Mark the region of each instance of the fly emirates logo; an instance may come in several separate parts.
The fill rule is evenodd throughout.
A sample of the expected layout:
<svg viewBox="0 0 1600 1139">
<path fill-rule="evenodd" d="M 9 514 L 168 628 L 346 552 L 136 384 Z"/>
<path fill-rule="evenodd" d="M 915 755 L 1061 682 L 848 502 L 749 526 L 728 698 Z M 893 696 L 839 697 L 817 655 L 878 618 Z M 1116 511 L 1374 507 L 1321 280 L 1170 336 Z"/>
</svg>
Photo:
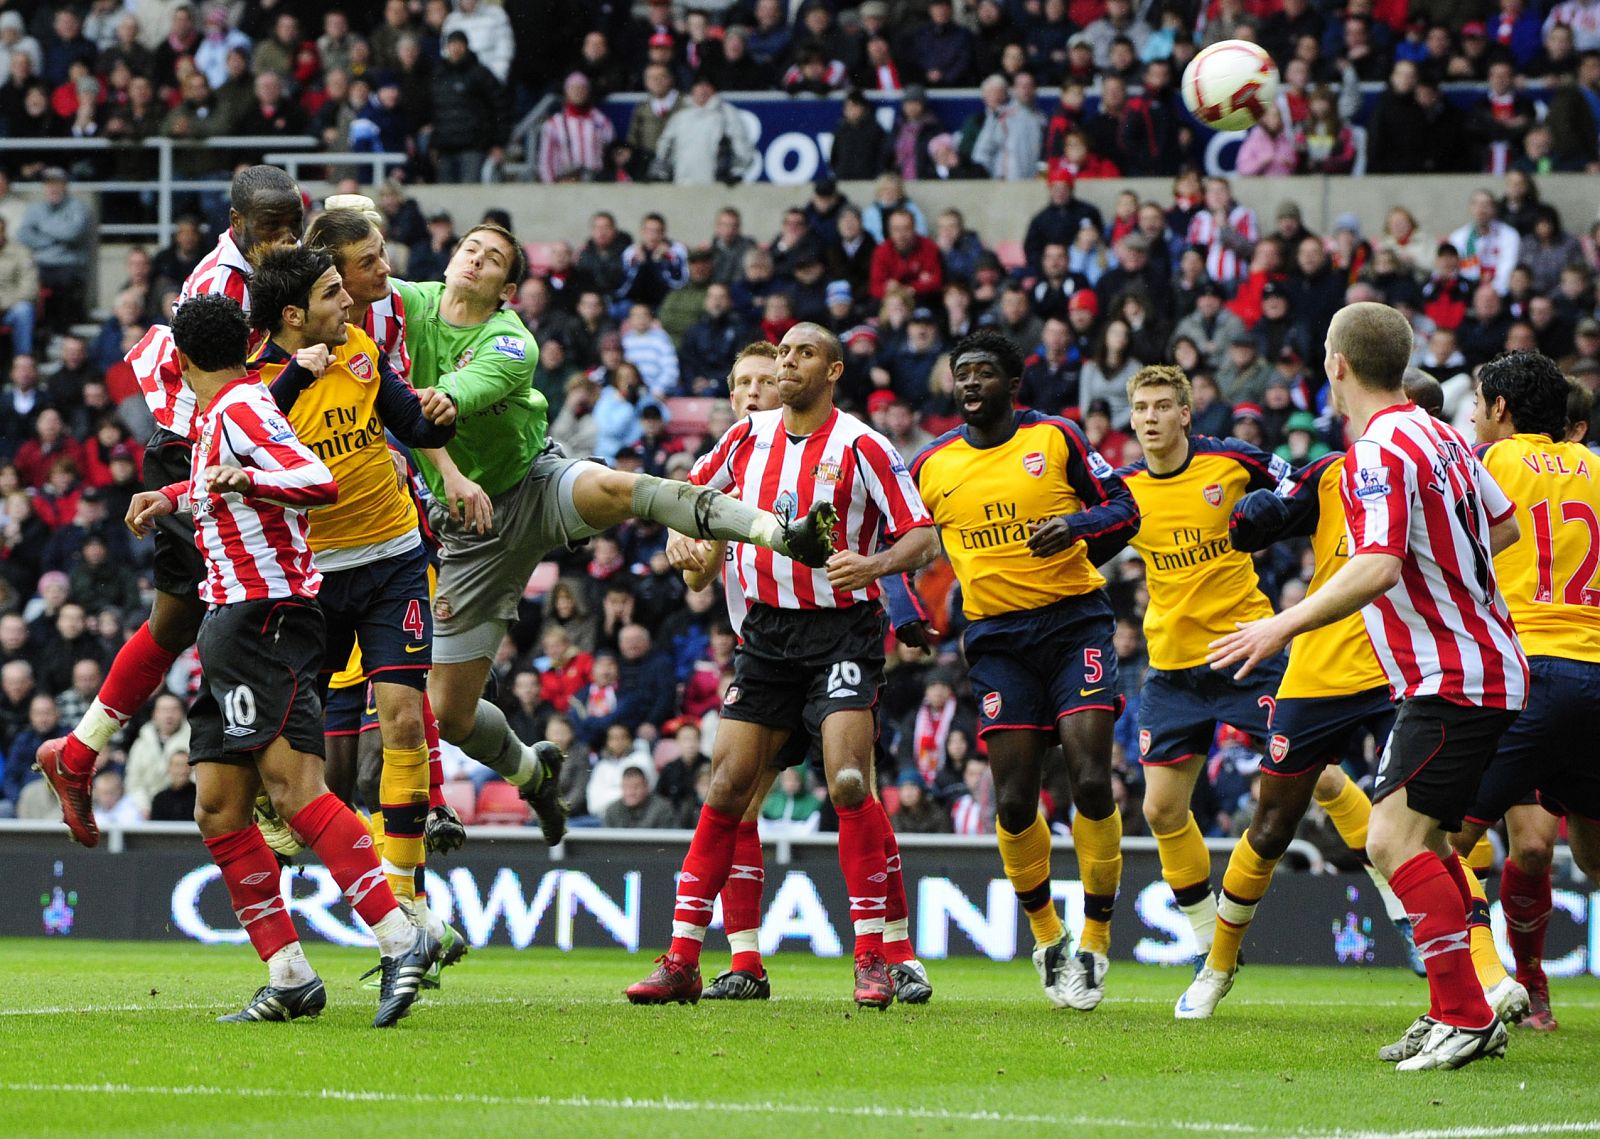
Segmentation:
<svg viewBox="0 0 1600 1139">
<path fill-rule="evenodd" d="M 1172 551 L 1150 550 L 1153 570 L 1162 571 L 1191 567 L 1205 563 L 1230 552 L 1232 548 L 1226 535 L 1208 539 L 1200 528 L 1180 527 L 1172 530 Z"/>
<path fill-rule="evenodd" d="M 1047 518 L 1021 519 L 1015 502 L 984 503 L 983 510 L 984 520 L 980 525 L 963 527 L 960 531 L 962 549 L 967 551 L 992 549 L 1007 545 L 1025 542 L 1034 529 L 1046 522 Z"/>
<path fill-rule="evenodd" d="M 325 463 L 331 459 L 351 454 L 376 442 L 386 444 L 383 427 L 376 416 L 369 416 L 365 424 L 361 424 L 357 408 L 352 406 L 327 409 L 322 414 L 326 435 L 311 442 L 310 446 L 317 458 Z"/>
</svg>

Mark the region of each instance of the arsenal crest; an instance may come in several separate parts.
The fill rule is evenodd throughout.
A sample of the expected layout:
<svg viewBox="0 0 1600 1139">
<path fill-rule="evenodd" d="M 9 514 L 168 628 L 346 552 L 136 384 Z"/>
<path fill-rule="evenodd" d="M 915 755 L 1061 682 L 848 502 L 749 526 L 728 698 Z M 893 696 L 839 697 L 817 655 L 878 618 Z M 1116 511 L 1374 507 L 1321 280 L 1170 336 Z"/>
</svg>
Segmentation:
<svg viewBox="0 0 1600 1139">
<path fill-rule="evenodd" d="M 1270 753 L 1273 759 L 1278 762 L 1284 761 L 1290 749 L 1290 741 L 1285 735 L 1275 734 L 1270 738 Z"/>
<path fill-rule="evenodd" d="M 352 357 L 349 363 L 352 373 L 362 380 L 370 380 L 373 376 L 373 367 L 371 359 L 364 352 Z"/>
<path fill-rule="evenodd" d="M 985 695 L 982 701 L 982 711 L 985 718 L 992 720 L 997 718 L 1001 711 L 1003 702 L 1000 693 L 992 691 Z"/>
<path fill-rule="evenodd" d="M 1220 484 L 1210 484 L 1204 488 L 1203 494 L 1206 501 L 1209 505 L 1215 507 L 1221 504 L 1223 496 L 1223 489 Z"/>
<path fill-rule="evenodd" d="M 1151 732 L 1147 729 L 1141 729 L 1139 733 L 1139 741 L 1140 755 L 1143 756 L 1148 754 L 1151 744 Z"/>
<path fill-rule="evenodd" d="M 1030 452 L 1023 457 L 1023 465 L 1027 473 L 1031 476 L 1037 478 L 1041 476 L 1045 468 L 1045 456 L 1040 452 Z"/>
</svg>

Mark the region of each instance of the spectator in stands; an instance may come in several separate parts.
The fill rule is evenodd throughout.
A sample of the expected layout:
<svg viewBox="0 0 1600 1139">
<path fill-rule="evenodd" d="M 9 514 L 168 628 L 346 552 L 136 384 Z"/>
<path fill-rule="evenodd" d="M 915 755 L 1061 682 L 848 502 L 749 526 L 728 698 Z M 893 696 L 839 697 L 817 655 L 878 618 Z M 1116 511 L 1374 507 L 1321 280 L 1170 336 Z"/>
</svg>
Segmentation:
<svg viewBox="0 0 1600 1139">
<path fill-rule="evenodd" d="M 433 126 L 430 143 L 437 179 L 442 182 L 481 182 L 487 162 L 501 162 L 508 125 L 509 101 L 505 87 L 470 49 L 466 33 L 458 28 L 446 35 L 443 58 L 434 65 L 432 84 Z"/>
<path fill-rule="evenodd" d="M 862 212 L 855 205 L 848 205 L 840 211 L 837 237 L 829 242 L 824 252 L 826 275 L 833 280 L 843 280 L 849 283 L 853 297 L 863 297 L 868 293 L 873 259 L 877 245 L 875 239 L 865 231 Z"/>
<path fill-rule="evenodd" d="M 1226 356 L 1215 369 L 1214 378 L 1224 400 L 1237 406 L 1242 403 L 1261 404 L 1265 402 L 1268 383 L 1273 375 L 1273 368 L 1260 354 L 1258 341 L 1248 330 L 1235 333 L 1228 342 Z"/>
<path fill-rule="evenodd" d="M 57 694 L 55 698 L 60 720 L 67 723 L 76 723 L 87 711 L 97 695 L 102 676 L 98 661 L 92 658 L 82 658 L 75 663 L 72 670 L 71 686 Z"/>
<path fill-rule="evenodd" d="M 174 695 L 164 692 L 156 696 L 150 719 L 129 747 L 126 774 L 128 796 L 142 808 L 148 810 L 154 797 L 170 784 L 170 760 L 175 753 L 187 754 L 190 747 L 190 729 L 182 702 Z"/>
<path fill-rule="evenodd" d="M 34 329 L 40 293 L 40 276 L 31 251 L 26 245 L 8 240 L 5 221 L 0 217 L 0 319 L 11 331 L 12 348 L 15 353 L 32 356 L 34 348 Z"/>
<path fill-rule="evenodd" d="M 113 559 L 107 541 L 97 533 L 90 533 L 84 539 L 77 564 L 70 571 L 71 595 L 89 609 L 96 611 L 108 607 L 131 613 L 140 609 L 141 597 L 138 579 L 131 567 L 123 559 Z"/>
<path fill-rule="evenodd" d="M 889 214 L 887 223 L 888 239 L 874 250 L 868 294 L 877 299 L 882 300 L 891 281 L 908 286 L 916 296 L 917 303 L 930 306 L 938 303 L 938 296 L 943 280 L 943 270 L 938 248 L 931 239 L 919 235 L 911 211 L 898 208 Z"/>
<path fill-rule="evenodd" d="M 41 284 L 50 291 L 43 318 L 45 326 L 58 331 L 84 319 L 84 288 L 94 236 L 88 207 L 83 200 L 69 194 L 67 173 L 59 167 L 48 167 L 41 174 L 43 196 L 25 211 L 17 240 L 32 252 Z"/>
<path fill-rule="evenodd" d="M 653 212 L 645 215 L 641 221 L 638 239 L 622 250 L 620 264 L 623 274 L 615 294 L 616 307 L 627 308 L 624 302 L 641 303 L 655 308 L 673 290 L 681 287 L 688 282 L 688 251 L 683 244 L 667 237 L 665 217 Z"/>
<path fill-rule="evenodd" d="M 1098 401 L 1105 401 L 1109 407 L 1111 422 L 1118 427 L 1128 424 L 1129 404 L 1126 388 L 1127 381 L 1144 363 L 1131 355 L 1132 338 L 1131 329 L 1121 317 L 1114 316 L 1100 329 L 1092 355 L 1084 362 L 1079 378 L 1077 407 L 1081 410 Z"/>
<path fill-rule="evenodd" d="M 1248 132 L 1235 160 L 1235 171 L 1242 176 L 1283 176 L 1295 173 L 1299 159 L 1295 144 L 1295 136 L 1286 128 L 1280 109 L 1274 104 L 1269 106 L 1259 122 Z"/>
<path fill-rule="evenodd" d="M 1082 361 L 1070 340 L 1066 320 L 1053 317 L 1044 321 L 1039 346 L 1026 358 L 1017 400 L 1021 405 L 1057 415 L 1062 409 L 1078 405 L 1079 372 Z"/>
<path fill-rule="evenodd" d="M 648 758 L 632 756 L 622 764 L 619 795 L 605 810 L 602 816 L 602 826 L 616 828 L 645 829 L 662 829 L 674 827 L 677 817 L 671 806 L 665 799 L 654 794 L 655 767 Z"/>
<path fill-rule="evenodd" d="M 539 131 L 538 152 L 538 169 L 540 180 L 548 183 L 596 180 L 600 175 L 607 149 L 613 141 L 614 133 L 609 117 L 591 103 L 591 84 L 583 72 L 573 71 L 564 82 L 562 106 L 544 122 Z"/>
<path fill-rule="evenodd" d="M 592 453 L 608 460 L 614 459 L 619 451 L 638 442 L 642 434 L 639 413 L 645 405 L 659 402 L 645 388 L 639 370 L 631 364 L 621 360 L 613 370 L 610 383 L 602 390 L 593 410 L 597 436 Z M 607 333 L 602 345 L 614 348 L 620 357 L 620 337 L 615 333 Z"/>
<path fill-rule="evenodd" d="M 1079 229 L 1086 225 L 1098 231 L 1104 228 L 1099 208 L 1074 198 L 1074 177 L 1064 171 L 1053 168 L 1048 179 L 1049 204 L 1030 220 L 1023 243 L 1024 251 L 1029 268 L 1036 273 L 1041 270 L 1044 248 L 1051 243 L 1069 247 L 1076 238 Z"/>
<path fill-rule="evenodd" d="M 205 75 L 212 88 L 220 88 L 229 78 L 228 56 L 236 49 L 244 52 L 247 63 L 252 42 L 243 32 L 230 26 L 227 11 L 219 6 L 206 10 L 203 36 L 195 51 L 193 64 Z"/>
<path fill-rule="evenodd" d="M 151 822 L 193 822 L 197 795 L 187 751 L 174 751 L 168 761 L 167 786 L 153 796 L 148 817 Z"/>
<path fill-rule="evenodd" d="M 46 402 L 42 404 L 34 422 L 33 435 L 18 448 L 14 462 L 19 476 L 25 486 L 35 489 L 43 487 L 52 467 L 57 460 L 64 457 L 72 459 L 75 464 L 81 464 L 83 456 L 82 444 L 66 433 L 64 420 L 60 412 Z M 28 362 L 21 369 L 21 375 L 31 375 L 32 357 L 18 357 Z M 19 369 L 14 360 L 13 373 L 13 385 L 17 383 Z"/>
<path fill-rule="evenodd" d="M 732 185 L 743 179 L 759 162 L 749 130 L 737 109 L 722 98 L 712 77 L 703 72 L 692 81 L 689 100 L 674 113 L 662 134 L 651 170 L 652 178 L 682 185 L 709 185 L 716 182 Z"/>
<path fill-rule="evenodd" d="M 440 210 L 431 215 L 427 222 L 427 238 L 424 243 L 411 247 L 406 274 L 412 279 L 420 281 L 442 281 L 444 272 L 459 240 L 454 229 L 452 216 L 447 212 Z"/>
<path fill-rule="evenodd" d="M 638 369 L 646 388 L 660 400 L 678 394 L 679 365 L 676 351 L 671 339 L 656 319 L 650 306 L 636 302 L 630 307 L 627 320 L 622 331 L 622 345 L 625 358 Z"/>
<path fill-rule="evenodd" d="M 681 95 L 674 87 L 674 79 L 671 68 L 664 64 L 653 64 L 645 67 L 643 79 L 646 97 L 636 104 L 628 125 L 626 141 L 646 169 L 653 160 L 667 121 L 680 104 Z"/>
<path fill-rule="evenodd" d="M 1036 175 L 1043 142 L 1043 123 L 1039 116 L 1013 99 L 1004 101 L 987 116 L 973 144 L 972 161 L 986 169 L 994 179 L 1005 181 L 1032 180 Z M 986 89 L 995 88 L 1003 98 L 1006 92 L 1006 80 L 999 76 L 991 76 L 984 84 Z"/>
<path fill-rule="evenodd" d="M 713 256 L 709 248 L 699 247 L 688 251 L 688 279 L 685 284 L 669 293 L 660 306 L 657 313 L 661 326 L 671 338 L 674 345 L 681 348 L 682 338 L 689 328 L 700 319 L 704 309 L 705 297 L 712 282 Z"/>
<path fill-rule="evenodd" d="M 306 134 L 308 123 L 302 111 L 286 93 L 283 81 L 277 73 L 268 71 L 256 75 L 254 82 L 254 103 L 232 127 L 243 135 L 284 137 Z"/>
<path fill-rule="evenodd" d="M 907 42 L 905 58 L 926 85 L 936 87 L 958 87 L 971 85 L 974 44 L 970 30 L 954 21 L 952 0 L 930 0 L 927 9 L 928 21 L 911 33 Z"/>
<path fill-rule="evenodd" d="M 459 31 L 465 34 L 469 50 L 494 76 L 501 85 L 508 82 L 516 44 L 514 31 L 503 6 L 478 0 L 454 0 L 455 8 L 445 19 L 441 29 L 447 42 L 452 33 Z"/>
<path fill-rule="evenodd" d="M 828 164 L 833 176 L 840 179 L 867 180 L 877 176 L 886 166 L 888 139 L 873 115 L 871 105 L 860 91 L 850 91 L 844 98 L 841 118 L 836 127 Z"/>
<path fill-rule="evenodd" d="M 1202 367 L 1213 373 L 1221 361 L 1226 347 L 1235 335 L 1246 331 L 1240 318 L 1224 307 L 1224 292 L 1216 282 L 1206 281 L 1198 287 L 1195 293 L 1195 310 L 1177 323 L 1168 351 L 1173 350 L 1180 339 L 1189 339 L 1198 350 Z"/>
<path fill-rule="evenodd" d="M 1028 294 L 1020 283 L 1013 282 L 1005 286 L 995 307 L 979 322 L 983 325 L 993 327 L 1013 342 L 1024 355 L 1030 354 L 1041 341 L 1042 333 L 1042 323 L 1033 313 Z"/>
<path fill-rule="evenodd" d="M 1449 241 L 1461 255 L 1460 274 L 1467 281 L 1490 280 L 1500 294 L 1505 295 L 1509 290 L 1511 274 L 1520 257 L 1521 239 L 1516 230 L 1496 218 L 1496 202 L 1488 190 L 1481 189 L 1473 192 L 1470 201 L 1472 220 L 1450 234 Z"/>
<path fill-rule="evenodd" d="M 93 812 L 97 826 L 103 829 L 137 826 L 144 821 L 145 815 L 136 802 L 124 794 L 123 777 L 116 769 L 108 767 L 99 771 L 94 777 L 92 785 Z"/>
</svg>

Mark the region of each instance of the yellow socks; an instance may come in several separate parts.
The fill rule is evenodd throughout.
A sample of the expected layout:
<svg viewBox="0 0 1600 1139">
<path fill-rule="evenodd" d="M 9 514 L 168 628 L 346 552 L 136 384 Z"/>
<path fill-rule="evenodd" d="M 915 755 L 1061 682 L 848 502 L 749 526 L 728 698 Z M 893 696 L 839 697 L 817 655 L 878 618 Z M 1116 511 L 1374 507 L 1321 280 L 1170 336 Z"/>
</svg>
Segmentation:
<svg viewBox="0 0 1600 1139">
<path fill-rule="evenodd" d="M 1041 815 L 1036 815 L 1029 827 L 1014 835 L 997 824 L 996 829 L 999 848 L 1005 872 L 1025 911 L 1034 934 L 1036 946 L 1050 945 L 1062 939 L 1064 930 L 1051 896 L 1051 834 Z"/>
<path fill-rule="evenodd" d="M 414 748 L 384 748 L 380 788 L 384 836 L 382 863 L 384 872 L 397 898 L 404 902 L 412 902 L 415 896 L 415 871 L 423 859 L 423 835 L 428 807 L 428 749 L 424 743 Z"/>
<path fill-rule="evenodd" d="M 1356 851 L 1364 851 L 1366 845 L 1368 826 L 1371 814 L 1371 802 L 1353 780 L 1346 779 L 1342 788 L 1334 797 L 1328 800 L 1317 799 L 1318 803 L 1327 814 L 1347 846 Z"/>
<path fill-rule="evenodd" d="M 1482 863 L 1485 875 L 1492 865 L 1493 851 L 1487 840 L 1483 838 L 1463 862 L 1466 880 L 1473 899 L 1467 921 L 1470 938 L 1470 952 L 1480 984 L 1488 990 L 1508 977 L 1494 942 L 1490 920 L 1490 909 L 1486 891 L 1476 865 Z"/>
<path fill-rule="evenodd" d="M 1122 856 L 1121 852 L 1122 824 L 1120 812 L 1115 809 L 1106 819 L 1092 820 L 1080 813 L 1073 820 L 1072 831 L 1084 893 L 1084 909 L 1085 921 L 1080 948 L 1104 954 L 1109 952 L 1110 923 L 1122 872 Z"/>
<path fill-rule="evenodd" d="M 1155 834 L 1164 879 L 1172 890 L 1177 904 L 1189 919 L 1200 951 L 1208 951 L 1214 939 L 1217 909 L 1216 900 L 1209 885 L 1210 859 L 1202 834 L 1191 813 L 1182 828 L 1165 834 Z"/>
<path fill-rule="evenodd" d="M 1265 859 L 1254 849 L 1247 834 L 1240 838 L 1233 851 L 1224 877 L 1222 893 L 1217 902 L 1216 934 L 1208 956 L 1207 967 L 1230 973 L 1237 967 L 1239 947 L 1260 901 L 1267 891 L 1278 859 Z"/>
</svg>

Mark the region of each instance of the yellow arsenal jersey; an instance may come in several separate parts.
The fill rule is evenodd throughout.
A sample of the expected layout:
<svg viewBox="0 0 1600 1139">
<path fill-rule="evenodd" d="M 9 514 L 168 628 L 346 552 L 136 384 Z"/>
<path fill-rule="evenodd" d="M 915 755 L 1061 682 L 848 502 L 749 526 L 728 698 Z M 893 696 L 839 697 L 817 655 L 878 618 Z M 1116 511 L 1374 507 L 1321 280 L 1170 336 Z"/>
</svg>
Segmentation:
<svg viewBox="0 0 1600 1139">
<path fill-rule="evenodd" d="M 377 347 L 362 329 L 349 324 L 347 342 L 338 348 L 325 373 L 301 392 L 285 413 L 299 438 L 330 468 L 340 488 L 339 502 L 311 512 L 310 548 L 315 552 L 372 545 L 392 540 L 418 528 L 417 510 L 407 490 L 399 483 L 378 409 L 380 382 Z M 270 340 L 255 363 L 263 381 L 271 385 L 292 357 Z"/>
<path fill-rule="evenodd" d="M 938 438 L 914 458 L 911 474 L 940 531 L 944 548 L 962 588 L 965 616 L 973 620 L 1040 608 L 1065 598 L 1091 593 L 1105 584 L 1094 563 L 1111 557 L 1138 528 L 1137 507 L 1122 481 L 1071 421 L 1030 411 L 1017 411 L 1011 436 L 997 446 L 977 447 L 960 427 Z M 1032 556 L 1026 542 L 1037 525 L 1064 515 L 1078 541 L 1062 552 L 1043 558 Z"/>
<path fill-rule="evenodd" d="M 1554 442 L 1545 435 L 1518 434 L 1478 449 L 1485 466 L 1515 505 L 1521 538 L 1495 557 L 1496 576 L 1526 655 L 1600 663 L 1600 513 L 1600 487 L 1597 483 L 1596 456 L 1579 443 Z"/>
<path fill-rule="evenodd" d="M 1129 543 L 1143 558 L 1150 601 L 1143 621 L 1151 667 L 1175 671 L 1205 664 L 1211 641 L 1235 630 L 1237 623 L 1271 616 L 1273 607 L 1261 590 L 1251 555 L 1232 549 L 1228 532 L 1229 516 L 1236 502 L 1252 489 L 1275 489 L 1291 470 L 1286 462 L 1237 439 L 1193 436 L 1187 461 L 1177 471 L 1160 475 L 1150 472 L 1143 459 L 1119 472 L 1137 502 L 1141 518 L 1139 532 Z"/>
</svg>

